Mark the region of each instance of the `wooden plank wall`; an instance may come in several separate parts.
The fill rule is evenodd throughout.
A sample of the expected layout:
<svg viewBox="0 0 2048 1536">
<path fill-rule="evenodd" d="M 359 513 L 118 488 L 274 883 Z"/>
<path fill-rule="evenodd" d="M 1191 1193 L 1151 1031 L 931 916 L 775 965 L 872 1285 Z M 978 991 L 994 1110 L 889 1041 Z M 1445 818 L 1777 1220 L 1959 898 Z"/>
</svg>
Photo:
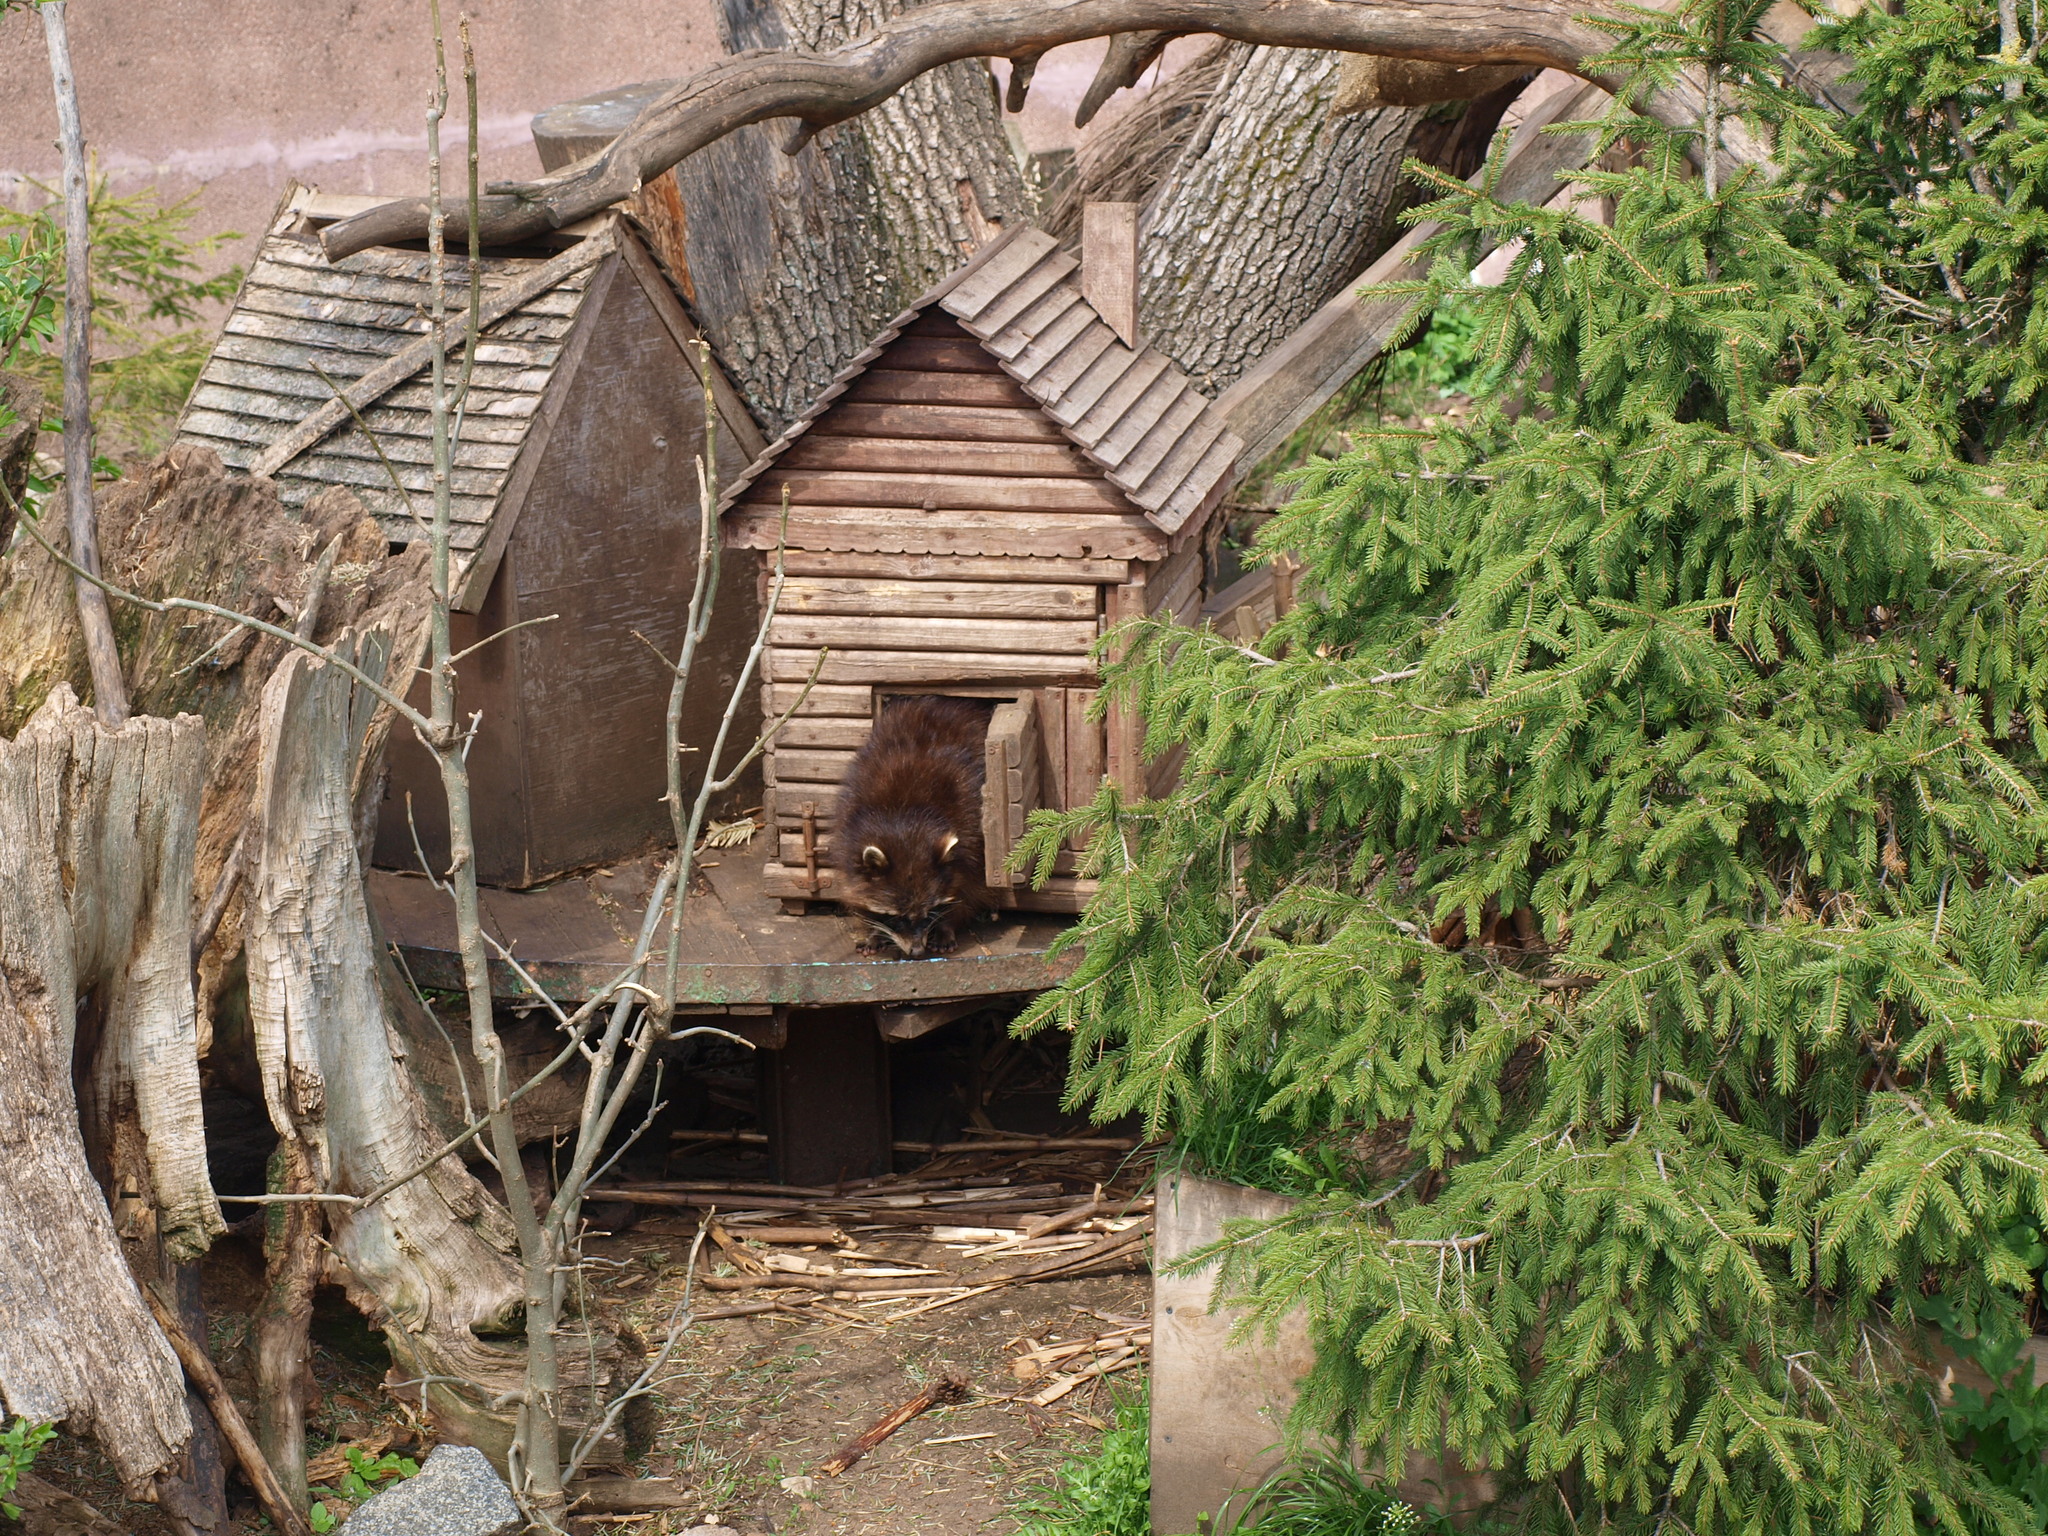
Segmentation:
<svg viewBox="0 0 2048 1536">
<path fill-rule="evenodd" d="M 808 806 L 823 895 L 829 895 L 830 839 L 840 784 L 883 696 L 916 691 L 970 692 L 1036 701 L 1045 803 L 1063 808 L 1090 800 L 1109 762 L 1104 723 L 1085 719 L 1096 676 L 1089 653 L 1108 620 L 1109 604 L 1145 563 L 1169 554 L 1166 541 L 954 320 L 933 311 L 919 318 L 761 475 L 727 519 L 728 538 L 743 547 L 772 548 L 783 487 L 792 495 L 787 581 L 765 661 L 764 710 L 787 708 L 824 649 L 818 685 L 769 753 L 765 767 L 781 869 L 768 872 L 780 894 L 809 894 L 803 843 Z M 1201 566 L 1196 540 L 1191 555 L 1166 560 L 1176 606 L 1198 604 Z M 1039 905 L 1039 896 L 1019 890 L 1019 904 Z"/>
</svg>

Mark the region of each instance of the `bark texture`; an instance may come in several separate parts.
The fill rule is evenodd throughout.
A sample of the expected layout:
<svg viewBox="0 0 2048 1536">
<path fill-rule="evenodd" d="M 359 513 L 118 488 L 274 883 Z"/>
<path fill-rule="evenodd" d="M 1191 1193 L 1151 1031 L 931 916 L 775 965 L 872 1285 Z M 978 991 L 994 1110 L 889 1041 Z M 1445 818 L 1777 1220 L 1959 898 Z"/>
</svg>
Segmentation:
<svg viewBox="0 0 2048 1536">
<path fill-rule="evenodd" d="M 316 1188 L 360 1196 L 425 1159 L 435 1145 L 428 1119 L 388 1029 L 358 855 L 354 795 L 355 765 L 377 703 L 343 671 L 300 654 L 283 659 L 264 690 L 257 797 L 258 827 L 247 923 L 250 1016 L 268 1109 L 280 1132 L 304 1149 Z M 520 1296 L 508 1222 L 458 1162 L 450 1159 L 368 1210 L 338 1208 L 330 1242 L 356 1284 L 395 1327 L 436 1337 L 508 1327 Z M 337 648 L 370 675 L 384 675 L 392 646 L 388 632 L 343 637 Z"/>
<path fill-rule="evenodd" d="M 256 1319 L 257 1437 L 261 1450 L 293 1508 L 305 1509 L 309 1503 L 305 1432 L 311 1377 L 309 1335 L 314 1293 L 323 1265 L 321 1205 L 309 1201 L 270 1206 L 265 1212 L 266 1289 Z M 274 1193 L 308 1193 L 317 1188 L 305 1146 L 295 1139 L 286 1139 L 273 1156 L 269 1186 Z"/>
<path fill-rule="evenodd" d="M 97 511 L 102 558 L 108 580 L 149 599 L 186 596 L 284 624 L 297 620 L 323 550 L 340 537 L 312 635 L 324 641 L 366 618 L 389 627 L 414 654 L 423 641 L 425 545 L 393 558 L 381 531 L 352 494 L 337 489 L 310 502 L 302 520 L 281 503 L 270 480 L 229 475 L 211 450 L 182 446 L 169 450 L 141 474 L 102 490 Z M 114 624 L 135 710 L 165 718 L 189 712 L 206 722 L 206 771 L 196 850 L 194 912 L 201 913 L 219 887 L 222 868 L 248 819 L 255 779 L 256 730 L 262 686 L 286 648 L 283 641 L 189 613 L 156 614 L 117 604 Z M 68 573 L 25 537 L 0 563 L 0 737 L 20 729 L 59 681 L 82 692 L 90 675 L 72 606 Z M 208 1050 L 216 995 L 241 949 L 242 907 L 239 887 L 200 962 L 200 1054 Z M 66 547 L 59 520 L 44 519 L 45 536 Z"/>
<path fill-rule="evenodd" d="M 1258 45 L 1371 53 L 1465 65 L 1523 63 L 1580 73 L 1612 43 L 1592 22 L 1599 15 L 1541 0 L 1478 4 L 1473 0 L 1412 0 L 1401 6 L 1360 5 L 1354 0 L 1031 0 L 936 0 L 853 42 L 824 54 L 761 51 L 726 60 L 675 86 L 605 151 L 534 183 L 499 188 L 481 199 L 477 222 L 487 244 L 531 238 L 622 201 L 667 169 L 746 124 L 796 116 L 813 130 L 844 122 L 880 105 L 918 76 L 943 64 L 992 56 L 1029 59 L 1063 43 L 1123 33 L 1216 34 Z M 431 214 L 423 199 L 380 205 L 329 227 L 320 236 L 331 261 L 382 243 L 421 238 Z M 1703 111 L 1704 87 L 1699 72 L 1688 72 L 1647 94 L 1641 109 L 1672 128 L 1695 128 Z M 1720 141 L 1725 165 L 1769 164 L 1769 144 L 1738 123 Z M 1789 49 L 1811 25 L 1798 8 L 1786 3 L 1766 19 L 1765 33 Z M 451 239 L 466 233 L 471 216 L 463 200 L 443 202 Z"/>
<path fill-rule="evenodd" d="M 410 1069 L 407 1041 L 390 1019 L 415 1001 L 389 991 L 364 892 L 356 806 L 379 706 L 342 668 L 294 652 L 282 660 L 263 690 L 253 870 L 246 926 L 250 1018 L 267 1106 L 288 1148 L 303 1151 L 313 1184 L 327 1192 L 363 1196 L 425 1161 L 441 1142 Z M 474 1442 L 502 1463 L 511 1421 L 496 1401 L 522 1384 L 523 1350 L 484 1338 L 518 1331 L 524 1294 L 511 1219 L 452 1155 L 371 1206 L 328 1208 L 329 1242 L 356 1305 L 383 1327 L 406 1379 L 434 1378 L 425 1398 L 444 1437 Z M 564 1398 L 583 1418 L 591 1389 L 607 1390 L 622 1360 L 616 1340 L 567 1331 L 561 1342 Z M 331 642 L 363 672 L 395 679 L 410 672 L 413 660 L 394 657 L 390 631 L 375 628 Z M 281 1326 L 276 1345 L 287 1356 L 292 1339 Z"/>
<path fill-rule="evenodd" d="M 1337 118 L 1330 110 L 1343 57 L 1334 53 L 1230 44 L 1206 109 L 1146 207 L 1140 246 L 1140 323 L 1146 335 L 1213 397 L 1360 272 L 1380 242 L 1387 214 L 1401 191 L 1403 159 L 1422 112 L 1413 108 L 1387 108 Z"/>
<path fill-rule="evenodd" d="M 1007 142 L 988 70 L 979 60 L 961 60 L 921 76 L 871 114 L 820 134 L 793 157 L 782 150 L 795 122 L 752 124 L 676 167 L 687 223 L 690 276 L 698 313 L 736 383 L 771 436 L 782 431 L 910 298 L 955 268 L 1000 226 L 1030 213 L 1024 184 Z M 901 0 L 780 0 L 726 0 L 719 13 L 728 52 L 755 48 L 829 50 L 903 11 Z"/>
<path fill-rule="evenodd" d="M 154 1215 L 167 1253 L 190 1257 L 223 1228 L 206 1173 L 187 947 L 193 852 L 204 758 L 200 721 L 134 717 L 117 729 L 105 729 L 62 683 L 11 743 L 0 744 L 0 1147 L 0 1341 L 0 1396 L 8 1411 L 93 1434 L 133 1491 L 177 1461 L 192 1432 L 180 1366 L 151 1319 L 124 1258 L 116 1227 L 141 1209 Z M 111 1213 L 88 1164 L 73 1082 L 80 1077 L 103 1106 L 115 1102 L 144 1141 L 149 1188 L 117 1184 Z M 90 998 L 81 1032 L 77 998 Z"/>
</svg>

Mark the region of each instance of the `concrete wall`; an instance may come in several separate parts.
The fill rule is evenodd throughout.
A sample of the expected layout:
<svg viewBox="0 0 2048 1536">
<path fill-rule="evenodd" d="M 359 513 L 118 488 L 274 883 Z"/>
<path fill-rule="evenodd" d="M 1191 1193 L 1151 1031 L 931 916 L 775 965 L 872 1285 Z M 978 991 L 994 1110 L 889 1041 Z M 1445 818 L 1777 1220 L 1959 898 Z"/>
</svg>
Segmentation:
<svg viewBox="0 0 2048 1536">
<path fill-rule="evenodd" d="M 85 129 L 96 159 L 123 192 L 154 183 L 168 199 L 198 192 L 195 233 L 238 230 L 244 238 L 218 255 L 216 265 L 247 261 L 284 188 L 295 179 L 335 193 L 401 195 L 425 187 L 424 108 L 432 77 L 426 0 L 70 0 L 70 29 Z M 711 0 L 469 0 L 480 75 L 482 168 L 486 181 L 538 175 L 527 122 L 541 108 L 621 85 L 688 74 L 721 56 Z M 20 205 L 43 200 L 27 182 L 56 180 L 55 118 L 41 27 L 33 12 L 0 17 L 0 200 Z M 1019 130 L 1032 150 L 1073 145 L 1071 117 L 1105 45 L 1099 42 L 1056 50 L 1042 63 Z M 460 176 L 461 109 L 459 71 L 452 84 L 449 175 Z M 454 59 L 457 0 L 443 0 Z M 1165 73 L 1199 45 L 1177 43 Z"/>
<path fill-rule="evenodd" d="M 285 185 L 296 179 L 333 192 L 395 195 L 424 187 L 424 109 L 432 75 L 426 0 L 70 0 L 70 28 L 84 123 L 90 145 L 120 191 L 155 183 L 169 198 L 199 192 L 195 231 L 240 230 L 245 238 L 219 260 L 245 264 Z M 630 81 L 688 73 L 721 55 L 709 0 L 469 0 L 480 75 L 482 165 L 486 180 L 537 175 L 527 119 L 548 105 Z M 0 200 L 41 201 L 24 179 L 55 181 L 55 116 L 41 26 L 32 11 L 0 17 Z M 459 0 L 443 0 L 455 70 L 452 143 L 462 138 L 459 63 L 452 34 Z"/>
</svg>

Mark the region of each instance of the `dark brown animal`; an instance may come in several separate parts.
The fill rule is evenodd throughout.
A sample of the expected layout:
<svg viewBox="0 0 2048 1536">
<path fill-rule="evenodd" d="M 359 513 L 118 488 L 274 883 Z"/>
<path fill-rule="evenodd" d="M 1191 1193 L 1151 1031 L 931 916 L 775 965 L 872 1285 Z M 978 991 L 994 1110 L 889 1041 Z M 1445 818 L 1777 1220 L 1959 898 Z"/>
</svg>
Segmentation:
<svg viewBox="0 0 2048 1536">
<path fill-rule="evenodd" d="M 964 927 L 997 904 L 985 881 L 981 813 L 984 744 L 991 706 L 967 699 L 913 695 L 888 702 L 849 768 L 839 803 L 834 842 L 847 904 L 863 914 L 877 933 L 869 948 L 893 947 L 912 959 L 951 950 Z"/>
</svg>

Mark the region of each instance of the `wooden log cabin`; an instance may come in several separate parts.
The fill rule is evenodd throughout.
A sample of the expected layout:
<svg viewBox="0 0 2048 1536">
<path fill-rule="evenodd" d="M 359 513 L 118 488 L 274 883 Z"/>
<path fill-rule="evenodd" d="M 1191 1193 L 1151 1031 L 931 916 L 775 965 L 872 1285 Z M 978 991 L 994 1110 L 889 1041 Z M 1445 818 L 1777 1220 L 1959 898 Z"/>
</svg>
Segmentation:
<svg viewBox="0 0 2048 1536">
<path fill-rule="evenodd" d="M 879 710 L 896 694 L 937 692 L 991 699 L 983 823 L 989 879 L 1017 909 L 1077 911 L 1093 890 L 1068 857 L 1040 890 L 1007 867 L 1030 810 L 1087 804 L 1106 774 L 1140 795 L 1163 787 L 1176 765 L 1142 763 L 1139 723 L 1121 712 L 1090 718 L 1099 683 L 1092 648 L 1112 625 L 1144 613 L 1196 623 L 1205 594 L 1205 534 L 1221 507 L 1243 446 L 1217 410 L 1168 359 L 1135 335 L 1135 206 L 1092 204 L 1079 260 L 1036 228 L 1015 228 L 896 318 L 729 491 L 721 505 L 727 546 L 755 552 L 765 594 L 788 491 L 787 584 L 771 628 L 763 712 L 788 709 L 825 650 L 817 683 L 765 757 L 769 814 L 778 839 L 765 873 L 767 892 L 797 904 L 833 896 L 831 838 L 838 787 Z"/>
<path fill-rule="evenodd" d="M 668 272 L 632 222 L 611 213 L 564 231 L 546 247 L 488 252 L 481 263 L 485 330 L 454 456 L 456 650 L 551 614 L 459 664 L 460 709 L 481 714 L 471 758 L 480 880 L 518 888 L 627 855 L 667 836 L 662 729 L 669 675 L 634 632 L 675 653 L 700 545 L 695 464 L 706 418 L 693 352 L 698 332 Z M 424 537 L 431 512 L 427 253 L 417 248 L 376 248 L 330 265 L 314 237 L 321 225 L 379 202 L 296 189 L 281 206 L 180 420 L 179 441 L 212 447 L 229 467 L 274 477 L 284 502 L 297 507 L 330 485 L 350 487 L 398 546 Z M 417 870 L 414 825 L 429 862 L 446 864 L 445 801 L 431 757 L 407 733 L 394 733 L 374 862 Z M 751 637 L 751 578 L 725 582 L 723 624 L 687 710 L 685 734 L 708 739 Z M 741 463 L 761 451 L 762 437 L 740 398 L 714 374 L 714 403 L 723 462 Z M 467 262 L 451 254 L 447 274 L 453 304 L 466 302 Z M 373 445 L 356 425 L 352 410 L 378 435 Z"/>
</svg>

